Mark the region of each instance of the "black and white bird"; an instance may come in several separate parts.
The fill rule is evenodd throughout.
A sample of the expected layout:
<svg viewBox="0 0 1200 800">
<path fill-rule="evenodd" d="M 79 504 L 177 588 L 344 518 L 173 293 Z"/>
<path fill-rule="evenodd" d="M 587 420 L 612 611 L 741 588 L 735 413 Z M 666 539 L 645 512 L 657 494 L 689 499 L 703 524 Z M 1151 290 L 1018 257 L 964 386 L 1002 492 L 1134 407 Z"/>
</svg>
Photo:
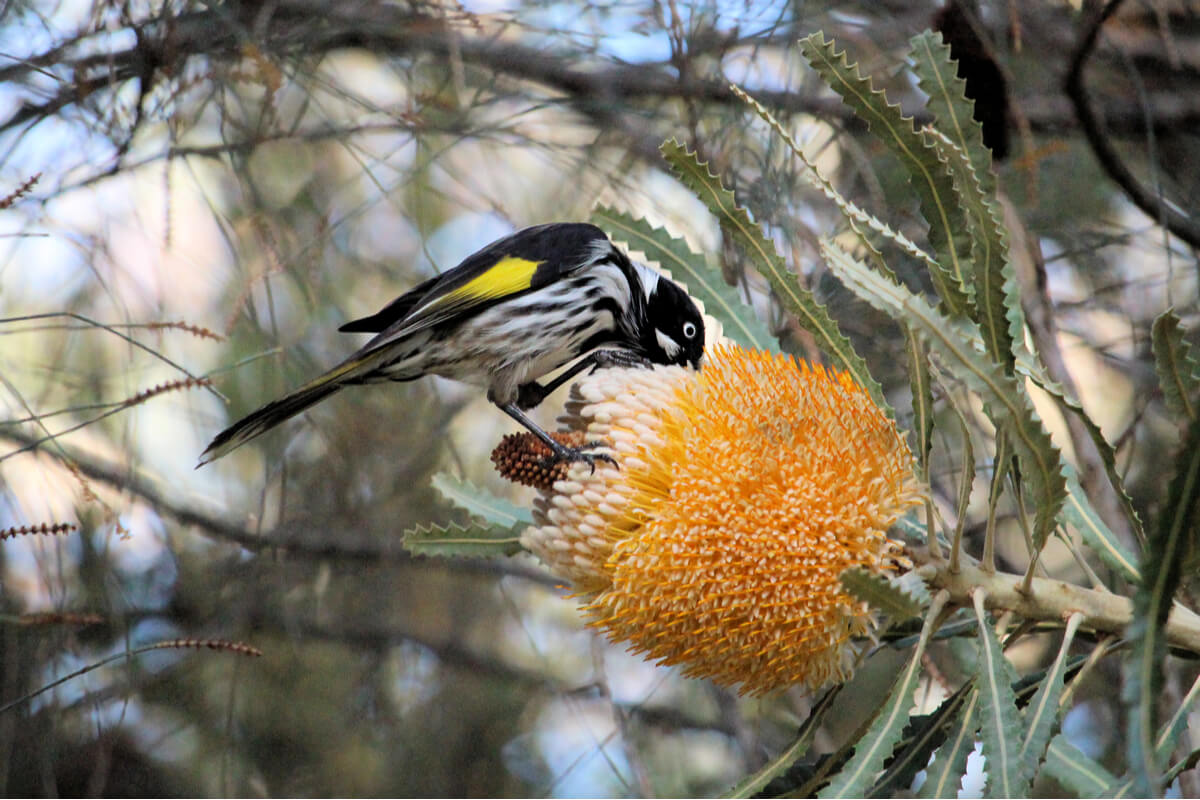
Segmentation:
<svg viewBox="0 0 1200 800">
<path fill-rule="evenodd" d="M 705 338 L 703 318 L 694 301 L 678 285 L 650 268 L 629 259 L 598 227 L 583 223 L 551 223 L 524 229 L 490 244 L 455 267 L 416 286 L 373 315 L 344 324 L 339 330 L 377 334 L 342 363 L 287 395 L 260 408 L 217 435 L 202 455 L 199 466 L 221 457 L 346 386 L 391 381 L 408 381 L 436 374 L 486 388 L 489 400 L 541 439 L 552 450 L 554 460 L 594 462 L 599 456 L 557 442 L 523 413 L 583 370 L 612 366 L 679 365 L 700 368 Z M 571 363 L 576 362 L 545 385 L 537 380 Z"/>
</svg>

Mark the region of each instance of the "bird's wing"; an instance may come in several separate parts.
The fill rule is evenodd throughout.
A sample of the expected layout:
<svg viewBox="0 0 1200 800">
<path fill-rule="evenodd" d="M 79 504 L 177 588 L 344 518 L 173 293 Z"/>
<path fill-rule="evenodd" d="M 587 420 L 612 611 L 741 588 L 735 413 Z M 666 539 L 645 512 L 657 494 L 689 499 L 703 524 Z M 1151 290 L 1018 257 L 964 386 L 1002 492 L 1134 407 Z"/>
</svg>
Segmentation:
<svg viewBox="0 0 1200 800">
<path fill-rule="evenodd" d="M 554 223 L 525 229 L 485 247 L 451 270 L 428 280 L 401 296 L 376 314 L 344 325 L 339 330 L 374 332 L 378 334 L 362 350 L 372 350 L 442 323 L 481 311 L 489 306 L 543 287 L 591 263 L 593 242 L 607 242 L 607 237 L 594 226 L 574 223 Z"/>
</svg>

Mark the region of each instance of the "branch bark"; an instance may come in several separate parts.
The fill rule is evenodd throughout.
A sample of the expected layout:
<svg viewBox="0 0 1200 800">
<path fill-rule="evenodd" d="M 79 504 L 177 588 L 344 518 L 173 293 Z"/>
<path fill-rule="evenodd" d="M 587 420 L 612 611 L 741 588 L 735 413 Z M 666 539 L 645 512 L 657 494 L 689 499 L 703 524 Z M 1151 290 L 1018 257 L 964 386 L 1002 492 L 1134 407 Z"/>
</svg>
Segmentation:
<svg viewBox="0 0 1200 800">
<path fill-rule="evenodd" d="M 1033 577 L 1029 593 L 1023 594 L 1019 589 L 1025 577 L 1016 574 L 985 571 L 973 565 L 961 565 L 955 573 L 946 562 L 931 562 L 919 567 L 918 574 L 934 589 L 946 589 L 950 594 L 952 603 L 969 606 L 973 591 L 980 589 L 987 591 L 985 605 L 990 609 L 1010 610 L 1029 620 L 1064 622 L 1072 613 L 1079 612 L 1086 616 L 1081 627 L 1102 633 L 1122 634 L 1133 618 L 1133 605 L 1129 598 L 1109 592 L 1089 589 L 1062 581 Z M 1166 627 L 1167 640 L 1170 645 L 1200 654 L 1200 616 L 1177 604 L 1172 608 Z"/>
</svg>

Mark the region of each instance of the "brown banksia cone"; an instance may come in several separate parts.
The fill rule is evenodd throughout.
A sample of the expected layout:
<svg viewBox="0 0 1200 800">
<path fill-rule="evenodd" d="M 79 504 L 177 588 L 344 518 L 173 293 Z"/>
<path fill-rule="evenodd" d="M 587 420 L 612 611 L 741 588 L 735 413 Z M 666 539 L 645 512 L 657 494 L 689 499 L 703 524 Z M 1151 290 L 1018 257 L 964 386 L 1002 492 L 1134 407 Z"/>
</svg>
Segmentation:
<svg viewBox="0 0 1200 800">
<path fill-rule="evenodd" d="M 507 480 L 548 492 L 556 481 L 566 479 L 569 463 L 551 461 L 552 452 L 547 445 L 530 432 L 521 432 L 504 436 L 492 453 L 491 459 L 498 473 Z M 586 434 L 582 431 L 552 433 L 551 437 L 569 449 L 584 446 Z"/>
</svg>

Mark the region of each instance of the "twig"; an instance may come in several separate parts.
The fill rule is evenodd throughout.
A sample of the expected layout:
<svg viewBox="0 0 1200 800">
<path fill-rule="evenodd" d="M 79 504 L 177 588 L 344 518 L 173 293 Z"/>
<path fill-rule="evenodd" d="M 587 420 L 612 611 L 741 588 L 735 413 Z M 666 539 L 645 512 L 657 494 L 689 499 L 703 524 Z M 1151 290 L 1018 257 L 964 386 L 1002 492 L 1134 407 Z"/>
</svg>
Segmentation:
<svg viewBox="0 0 1200 800">
<path fill-rule="evenodd" d="M 1190 217 L 1180 213 L 1165 202 L 1162 197 L 1143 186 L 1124 163 L 1102 130 L 1083 82 L 1083 69 L 1095 47 L 1102 26 L 1121 5 L 1122 0 L 1110 0 L 1103 8 L 1086 24 L 1072 57 L 1071 64 L 1064 83 L 1064 90 L 1070 99 L 1080 126 L 1099 163 L 1112 180 L 1117 183 L 1133 203 L 1152 219 L 1163 225 L 1172 233 L 1195 248 L 1200 247 L 1200 226 Z"/>
<path fill-rule="evenodd" d="M 163 649 L 190 648 L 203 648 L 257 657 L 262 657 L 262 651 L 240 642 L 210 639 L 176 639 L 152 644 L 112 655 L 59 678 L 0 707 L 1 714 L 77 677 L 112 663 L 152 651 Z"/>
<path fill-rule="evenodd" d="M 194 375 L 186 369 L 161 353 L 129 336 L 121 331 L 115 326 L 99 322 L 82 315 L 72 312 L 48 312 L 44 313 L 0 318 L 0 324 L 59 318 L 66 318 L 75 320 L 86 325 L 106 331 L 120 338 L 135 347 L 142 350 L 177 370 L 188 378 L 194 381 L 202 381 L 201 376 Z M 211 386 L 205 386 L 207 390 L 227 404 L 229 399 Z"/>
<path fill-rule="evenodd" d="M 299 526 L 293 521 L 268 535 L 261 535 L 192 507 L 171 500 L 154 487 L 152 481 L 141 476 L 136 469 L 103 460 L 57 444 L 58 452 L 42 451 L 75 467 L 80 473 L 130 494 L 154 508 L 156 513 L 170 517 L 180 524 L 192 526 L 210 538 L 234 544 L 254 553 L 272 551 L 314 559 L 330 558 L 351 561 L 406 563 L 417 561 L 400 544 L 392 545 L 345 543 L 330 540 L 325 533 L 307 538 L 284 535 L 283 530 L 296 530 Z M 557 589 L 563 582 L 543 570 L 512 562 L 478 559 L 438 559 L 434 561 L 423 560 L 423 564 L 436 566 L 450 571 L 516 577 L 547 588 Z M 3 432 L 0 437 L 23 445 L 32 442 L 34 437 L 18 432 Z"/>
</svg>

